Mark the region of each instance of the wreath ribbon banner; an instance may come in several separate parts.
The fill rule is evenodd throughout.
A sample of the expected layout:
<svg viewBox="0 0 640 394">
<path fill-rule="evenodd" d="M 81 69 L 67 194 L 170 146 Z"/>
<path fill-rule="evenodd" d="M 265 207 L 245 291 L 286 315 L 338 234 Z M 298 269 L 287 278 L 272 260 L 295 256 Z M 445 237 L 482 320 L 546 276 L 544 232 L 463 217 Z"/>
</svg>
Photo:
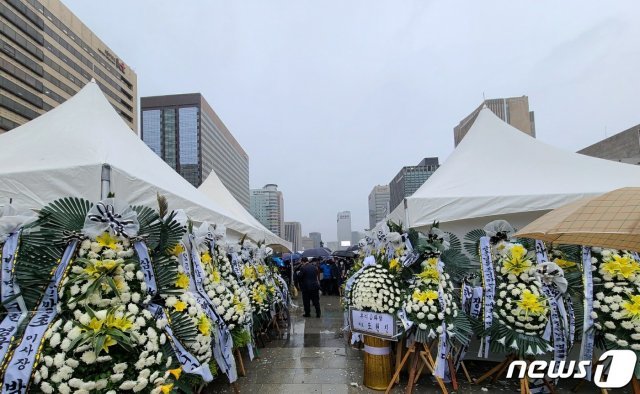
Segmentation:
<svg viewBox="0 0 640 394">
<path fill-rule="evenodd" d="M 591 248 L 584 245 L 582 249 L 583 263 L 584 300 L 583 334 L 580 355 L 580 361 L 592 361 L 593 355 L 595 338 L 594 327 L 594 320 L 592 316 L 593 308 L 593 283 L 591 257 Z M 591 381 L 592 376 L 591 369 L 587 367 L 585 379 Z"/>
<path fill-rule="evenodd" d="M 233 347 L 233 339 L 229 330 L 223 319 L 216 313 L 212 304 L 204 288 L 204 280 L 206 276 L 202 266 L 194 236 L 190 235 L 191 253 L 193 268 L 191 281 L 195 287 L 194 297 L 210 319 L 216 324 L 213 351 L 215 360 L 223 373 L 227 375 L 231 384 L 237 380 L 237 373 L 235 361 L 232 353 Z M 214 244 L 210 241 L 209 246 L 211 255 L 214 256 Z"/>
<path fill-rule="evenodd" d="M 58 288 L 66 272 L 70 262 L 77 248 L 79 241 L 75 239 L 68 244 L 60 261 L 53 274 L 34 315 L 29 322 L 19 344 L 15 349 L 6 366 L 2 390 L 2 394 L 26 393 L 28 388 L 31 376 L 42 341 L 45 333 L 57 315 Z"/>
<path fill-rule="evenodd" d="M 484 318 L 483 316 L 485 330 L 488 330 L 492 326 L 493 320 L 493 314 L 495 291 L 495 277 L 492 260 L 491 253 L 490 239 L 487 235 L 480 238 L 480 250 L 482 265 L 482 276 L 484 288 L 484 302 L 483 306 Z M 490 338 L 487 334 L 483 339 L 480 346 L 478 357 L 485 358 L 489 357 Z"/>
</svg>

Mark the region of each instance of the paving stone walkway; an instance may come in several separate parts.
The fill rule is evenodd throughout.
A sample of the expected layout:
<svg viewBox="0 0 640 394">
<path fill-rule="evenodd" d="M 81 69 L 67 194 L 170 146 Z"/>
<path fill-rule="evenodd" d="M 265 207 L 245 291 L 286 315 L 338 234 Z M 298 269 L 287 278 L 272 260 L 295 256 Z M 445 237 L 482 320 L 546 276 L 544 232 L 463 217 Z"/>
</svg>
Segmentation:
<svg viewBox="0 0 640 394">
<path fill-rule="evenodd" d="M 343 314 L 338 296 L 321 296 L 322 318 L 302 318 L 301 298 L 294 299 L 294 304 L 300 305 L 300 309 L 292 309 L 291 314 L 292 324 L 282 337 L 265 343 L 266 347 L 258 349 L 258 357 L 251 361 L 245 356 L 246 376 L 238 378 L 237 389 L 242 394 L 308 393 L 335 394 L 365 394 L 382 393 L 363 387 L 363 351 L 351 348 L 342 336 Z M 459 377 L 460 386 L 457 393 L 512 393 L 519 392 L 518 381 L 514 379 L 508 382 L 487 383 L 480 386 L 460 381 L 464 379 L 461 373 Z M 441 393 L 429 376 L 423 375 L 413 393 Z M 235 393 L 222 377 L 204 391 L 210 393 Z M 473 377 L 479 376 L 493 365 L 485 361 L 467 363 Z M 556 393 L 571 393 L 570 388 L 574 386 L 573 379 L 562 382 Z M 392 394 L 403 393 L 406 382 L 406 375 L 401 381 L 401 385 L 393 387 Z M 597 387 L 586 384 L 577 392 L 584 393 L 597 392 Z M 618 392 L 630 392 L 623 390 Z"/>
</svg>

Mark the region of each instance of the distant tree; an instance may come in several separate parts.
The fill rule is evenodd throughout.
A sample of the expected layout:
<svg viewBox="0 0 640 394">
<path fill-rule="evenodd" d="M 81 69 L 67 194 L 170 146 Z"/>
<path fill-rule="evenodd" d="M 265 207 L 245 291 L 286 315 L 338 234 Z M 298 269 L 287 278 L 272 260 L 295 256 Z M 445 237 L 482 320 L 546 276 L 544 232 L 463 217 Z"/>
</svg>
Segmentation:
<svg viewBox="0 0 640 394">
<path fill-rule="evenodd" d="M 324 247 L 324 242 L 322 241 L 320 241 L 320 247 Z"/>
</svg>

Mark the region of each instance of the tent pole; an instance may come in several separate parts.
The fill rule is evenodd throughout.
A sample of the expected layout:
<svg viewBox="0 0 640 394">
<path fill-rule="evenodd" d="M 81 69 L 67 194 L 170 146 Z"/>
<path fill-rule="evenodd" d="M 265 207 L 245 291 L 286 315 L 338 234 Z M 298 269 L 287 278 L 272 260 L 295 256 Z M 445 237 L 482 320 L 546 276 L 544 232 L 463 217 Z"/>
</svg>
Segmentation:
<svg viewBox="0 0 640 394">
<path fill-rule="evenodd" d="M 407 198 L 404 198 L 403 202 L 404 206 L 404 210 L 405 222 L 406 230 L 409 231 L 410 227 L 408 211 L 407 206 Z"/>
<path fill-rule="evenodd" d="M 107 164 L 103 164 L 101 174 L 101 200 L 107 199 L 111 191 L 110 187 L 111 175 L 111 167 Z"/>
</svg>

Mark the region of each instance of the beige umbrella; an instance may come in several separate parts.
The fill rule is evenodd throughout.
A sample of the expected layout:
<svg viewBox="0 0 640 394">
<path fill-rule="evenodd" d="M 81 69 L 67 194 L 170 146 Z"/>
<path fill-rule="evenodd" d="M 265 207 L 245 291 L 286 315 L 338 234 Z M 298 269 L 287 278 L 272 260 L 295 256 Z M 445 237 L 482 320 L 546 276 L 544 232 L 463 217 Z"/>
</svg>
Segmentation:
<svg viewBox="0 0 640 394">
<path fill-rule="evenodd" d="M 603 247 L 636 251 L 640 251 L 640 187 L 629 187 L 615 190 L 597 197 L 586 198 L 561 207 L 548 213 L 526 226 L 516 234 L 517 237 L 537 239 L 554 243 Z"/>
</svg>

